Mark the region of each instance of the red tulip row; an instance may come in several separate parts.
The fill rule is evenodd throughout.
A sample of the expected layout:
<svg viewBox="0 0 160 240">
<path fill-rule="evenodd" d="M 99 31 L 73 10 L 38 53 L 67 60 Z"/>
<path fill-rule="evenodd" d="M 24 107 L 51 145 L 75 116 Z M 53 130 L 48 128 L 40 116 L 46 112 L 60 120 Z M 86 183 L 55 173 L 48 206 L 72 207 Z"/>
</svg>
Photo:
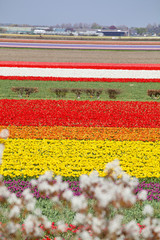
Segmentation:
<svg viewBox="0 0 160 240">
<path fill-rule="evenodd" d="M 160 79 L 156 79 L 152 78 L 148 79 L 144 78 L 138 78 L 140 79 L 134 78 L 83 78 L 61 77 L 50 77 L 32 76 L 1 76 L 0 74 L 0 80 L 15 80 L 32 81 L 64 81 L 81 82 L 160 82 Z"/>
<path fill-rule="evenodd" d="M 80 228 L 84 228 L 82 227 L 84 226 L 78 227 L 75 225 L 71 224 L 67 225 L 69 224 L 64 224 L 66 225 L 66 229 L 65 233 L 70 233 L 68 234 L 72 233 L 75 234 L 73 233 L 77 233 Z M 48 231 L 48 234 L 53 234 L 51 233 L 52 231 L 52 230 L 56 229 L 57 231 L 57 227 L 53 221 L 51 227 L 51 230 Z M 142 225 L 138 223 L 137 224 L 139 228 L 140 234 L 145 227 L 145 225 Z M 49 236 L 45 235 L 42 240 L 53 240 L 53 239 L 55 240 L 58 238 L 53 238 L 51 239 Z M 89 226 L 86 226 L 87 231 L 90 233 L 91 231 Z M 45 232 L 44 226 L 42 225 L 40 225 L 40 228 Z M 24 232 L 24 224 L 22 224 L 22 229 Z M 0 226 L 2 226 L 3 228 L 4 223 L 3 225 L 0 221 Z"/>
<path fill-rule="evenodd" d="M 116 63 L 75 63 L 55 62 L 54 63 L 50 62 L 31 62 L 13 61 L 0 61 L 0 67 L 18 67 L 23 68 L 21 67 L 38 68 L 64 68 L 91 69 L 110 69 L 137 70 L 160 70 L 160 64 L 140 64 Z"/>
<path fill-rule="evenodd" d="M 33 126 L 74 126 L 81 127 L 79 126 L 90 127 L 131 127 L 160 128 L 160 102 L 134 102 L 112 101 L 89 101 L 55 100 L 14 100 L 2 99 L 0 102 L 0 125 Z"/>
</svg>

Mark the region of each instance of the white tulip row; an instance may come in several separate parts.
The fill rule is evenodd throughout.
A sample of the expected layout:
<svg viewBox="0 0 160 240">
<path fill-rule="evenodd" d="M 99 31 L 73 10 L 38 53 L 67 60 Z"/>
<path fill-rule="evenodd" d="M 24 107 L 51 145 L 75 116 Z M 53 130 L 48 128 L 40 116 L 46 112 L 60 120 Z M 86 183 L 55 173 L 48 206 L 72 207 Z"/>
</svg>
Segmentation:
<svg viewBox="0 0 160 240">
<path fill-rule="evenodd" d="M 123 78 L 128 79 L 126 78 L 142 79 L 140 78 L 147 79 L 160 79 L 160 70 L 130 70 L 110 69 L 89 69 L 59 68 L 34 68 L 22 67 L 24 68 L 16 67 L 0 67 L 0 76 L 23 76 L 27 77 L 31 76 L 36 77 L 55 77 L 84 78 Z"/>
</svg>

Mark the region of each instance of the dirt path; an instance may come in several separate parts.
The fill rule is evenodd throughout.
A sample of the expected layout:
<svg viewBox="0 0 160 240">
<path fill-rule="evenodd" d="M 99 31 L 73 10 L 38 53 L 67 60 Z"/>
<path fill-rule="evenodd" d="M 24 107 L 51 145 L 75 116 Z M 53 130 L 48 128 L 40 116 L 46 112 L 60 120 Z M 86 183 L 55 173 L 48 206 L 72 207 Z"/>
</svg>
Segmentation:
<svg viewBox="0 0 160 240">
<path fill-rule="evenodd" d="M 119 51 L 93 50 L 62 50 L 56 49 L 58 50 L 51 49 L 53 50 L 41 49 L 10 49 L 0 48 L 0 61 L 26 61 L 49 62 L 82 62 L 105 63 L 160 63 L 160 51 L 123 51 L 117 50 Z"/>
</svg>

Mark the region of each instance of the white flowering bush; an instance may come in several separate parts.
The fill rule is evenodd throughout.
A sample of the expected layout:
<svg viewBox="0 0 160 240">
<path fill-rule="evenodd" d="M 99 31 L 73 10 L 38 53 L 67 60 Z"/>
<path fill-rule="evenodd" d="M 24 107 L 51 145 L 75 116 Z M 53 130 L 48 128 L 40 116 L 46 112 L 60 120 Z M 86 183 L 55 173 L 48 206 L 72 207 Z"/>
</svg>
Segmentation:
<svg viewBox="0 0 160 240">
<path fill-rule="evenodd" d="M 67 183 L 62 181 L 62 176 L 57 176 L 55 181 L 53 181 L 53 173 L 49 171 L 44 175 L 40 176 L 38 180 L 32 180 L 31 182 L 33 186 L 38 186 L 38 190 L 44 195 L 49 196 L 54 206 L 62 208 L 67 206 L 76 213 L 73 222 L 74 225 L 78 226 L 78 231 L 75 232 L 73 237 L 69 239 L 99 240 L 103 239 L 116 240 L 135 240 L 142 239 L 151 240 L 160 239 L 160 220 L 154 218 L 154 210 L 150 205 L 146 205 L 143 210 L 143 213 L 146 217 L 143 223 L 145 226 L 140 235 L 140 230 L 135 219 L 124 225 L 123 222 L 123 215 L 118 214 L 111 218 L 111 207 L 117 210 L 124 208 L 131 208 L 138 201 L 146 200 L 147 196 L 147 192 L 143 191 L 136 197 L 134 190 L 138 183 L 137 178 L 132 178 L 123 171 L 119 165 L 119 161 L 117 160 L 107 164 L 106 169 L 105 168 L 106 177 L 99 177 L 98 173 L 95 171 L 89 175 L 82 175 L 80 178 L 80 185 L 82 193 L 80 196 L 74 196 Z M 51 222 L 44 216 L 39 208 L 36 208 L 36 201 L 29 189 L 24 190 L 22 198 L 17 198 L 14 193 L 10 193 L 3 183 L 1 176 L 0 181 L 0 206 L 4 204 L 8 204 L 8 210 L 5 214 L 8 222 L 0 224 L 0 239 L 5 240 L 11 239 L 20 240 L 22 239 L 27 240 L 43 239 L 44 231 L 51 235 L 52 233 L 53 239 L 61 240 L 62 232 L 64 236 L 66 232 L 66 226 L 64 222 L 60 220 L 57 224 L 57 227 L 51 230 Z M 92 214 L 89 210 L 88 200 L 92 197 L 93 201 L 93 209 Z M 24 220 L 22 225 L 21 223 L 22 215 Z M 0 215 L 4 214 L 0 209 Z M 2 133 L 1 137 L 4 137 Z"/>
</svg>

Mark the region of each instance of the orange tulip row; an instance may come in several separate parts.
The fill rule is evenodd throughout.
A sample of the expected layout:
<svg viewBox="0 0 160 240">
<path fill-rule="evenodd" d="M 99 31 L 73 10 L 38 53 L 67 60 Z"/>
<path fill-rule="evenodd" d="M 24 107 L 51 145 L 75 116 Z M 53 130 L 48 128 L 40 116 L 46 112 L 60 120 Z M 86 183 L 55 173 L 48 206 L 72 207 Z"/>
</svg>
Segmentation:
<svg viewBox="0 0 160 240">
<path fill-rule="evenodd" d="M 0 131 L 3 129 L 8 129 L 10 133 L 10 138 L 35 139 L 57 139 L 61 140 L 63 139 L 94 140 L 106 140 L 104 139 L 119 141 L 129 140 L 132 141 L 160 141 L 160 128 L 132 128 L 102 127 L 78 127 L 50 126 L 15 126 L 11 125 L 13 126 L 0 126 Z"/>
</svg>

